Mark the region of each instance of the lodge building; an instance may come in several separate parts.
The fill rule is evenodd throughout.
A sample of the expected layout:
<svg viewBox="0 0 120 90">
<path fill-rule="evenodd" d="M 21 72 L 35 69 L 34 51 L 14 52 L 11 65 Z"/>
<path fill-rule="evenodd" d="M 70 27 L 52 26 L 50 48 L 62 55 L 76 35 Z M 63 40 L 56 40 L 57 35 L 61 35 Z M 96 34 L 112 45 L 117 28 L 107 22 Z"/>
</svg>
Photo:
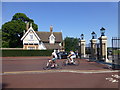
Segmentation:
<svg viewBox="0 0 120 90">
<path fill-rule="evenodd" d="M 64 46 L 62 36 L 62 32 L 53 32 L 53 28 L 52 24 L 50 27 L 50 31 L 48 32 L 44 32 L 40 31 L 38 32 L 39 31 L 34 31 L 33 27 L 32 29 L 32 24 L 30 24 L 30 28 L 28 28 L 29 23 L 28 25 L 27 23 L 27 27 L 26 25 L 27 28 L 27 31 L 26 31 L 21 39 L 23 42 L 23 49 L 34 49 L 43 50 L 52 49 L 56 49 L 63 50 L 64 48 Z"/>
</svg>

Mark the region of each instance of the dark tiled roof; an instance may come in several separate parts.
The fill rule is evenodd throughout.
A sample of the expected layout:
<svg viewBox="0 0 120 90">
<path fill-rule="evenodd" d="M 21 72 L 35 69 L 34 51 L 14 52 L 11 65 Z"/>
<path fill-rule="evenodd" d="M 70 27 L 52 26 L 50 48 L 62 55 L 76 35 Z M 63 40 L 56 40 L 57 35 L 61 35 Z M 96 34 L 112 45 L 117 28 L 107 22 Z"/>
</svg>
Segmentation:
<svg viewBox="0 0 120 90">
<path fill-rule="evenodd" d="M 48 49 L 61 49 L 63 47 L 59 46 L 59 43 L 54 44 L 44 43 L 45 47 Z"/>
<path fill-rule="evenodd" d="M 45 42 L 49 41 L 49 38 L 51 34 L 51 32 L 40 32 L 36 31 L 37 35 L 39 36 L 41 40 Z M 53 34 L 55 37 L 55 41 L 58 42 L 62 42 L 62 32 L 53 32 Z"/>
</svg>

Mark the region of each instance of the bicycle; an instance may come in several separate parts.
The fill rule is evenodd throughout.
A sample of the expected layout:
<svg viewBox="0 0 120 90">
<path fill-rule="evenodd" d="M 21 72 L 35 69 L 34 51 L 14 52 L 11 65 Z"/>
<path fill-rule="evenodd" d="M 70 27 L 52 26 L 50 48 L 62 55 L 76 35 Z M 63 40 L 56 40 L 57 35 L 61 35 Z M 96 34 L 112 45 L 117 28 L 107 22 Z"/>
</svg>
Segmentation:
<svg viewBox="0 0 120 90">
<path fill-rule="evenodd" d="M 57 63 L 55 62 L 57 61 L 53 61 L 51 62 L 47 61 L 47 64 L 46 62 L 43 68 L 44 70 L 55 69 L 59 69 L 60 68 L 61 69 L 60 65 Z"/>
<path fill-rule="evenodd" d="M 78 66 L 80 62 L 78 61 L 80 60 L 73 60 L 73 61 L 72 63 L 69 57 L 66 58 L 68 59 L 63 61 L 63 66 L 70 65 L 74 65 Z"/>
</svg>

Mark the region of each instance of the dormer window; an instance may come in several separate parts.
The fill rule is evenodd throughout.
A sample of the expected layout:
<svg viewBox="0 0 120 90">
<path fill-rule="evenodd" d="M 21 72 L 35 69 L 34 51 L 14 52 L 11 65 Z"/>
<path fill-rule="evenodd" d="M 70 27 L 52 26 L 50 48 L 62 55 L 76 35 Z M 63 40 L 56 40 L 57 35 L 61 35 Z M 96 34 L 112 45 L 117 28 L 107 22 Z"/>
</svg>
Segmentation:
<svg viewBox="0 0 120 90">
<path fill-rule="evenodd" d="M 55 42 L 55 37 L 52 33 L 51 36 L 49 38 L 49 42 L 50 44 L 54 44 Z"/>
<path fill-rule="evenodd" d="M 54 37 L 51 37 L 51 41 L 55 40 L 54 39 Z"/>
</svg>

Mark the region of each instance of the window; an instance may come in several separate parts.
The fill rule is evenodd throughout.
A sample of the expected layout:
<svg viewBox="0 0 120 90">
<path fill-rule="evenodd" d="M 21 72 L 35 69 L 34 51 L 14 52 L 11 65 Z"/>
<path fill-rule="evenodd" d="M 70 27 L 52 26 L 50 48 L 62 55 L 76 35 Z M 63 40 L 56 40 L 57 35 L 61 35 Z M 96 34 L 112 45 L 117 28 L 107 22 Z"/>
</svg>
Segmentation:
<svg viewBox="0 0 120 90">
<path fill-rule="evenodd" d="M 31 50 L 35 49 L 35 47 L 28 47 L 29 50 Z"/>
<path fill-rule="evenodd" d="M 55 38 L 51 37 L 51 41 L 55 40 L 53 39 Z"/>
<path fill-rule="evenodd" d="M 53 44 L 55 43 L 55 39 L 52 35 L 50 38 L 50 43 Z"/>
<path fill-rule="evenodd" d="M 49 42 L 50 44 L 54 44 L 55 42 L 55 36 L 52 34 L 54 33 L 52 33 L 49 38 Z"/>
<path fill-rule="evenodd" d="M 24 43 L 24 45 L 28 45 L 28 43 Z"/>
<path fill-rule="evenodd" d="M 38 45 L 38 43 L 34 43 L 34 45 Z"/>
<path fill-rule="evenodd" d="M 33 35 L 30 35 L 30 39 L 33 39 Z"/>
</svg>

